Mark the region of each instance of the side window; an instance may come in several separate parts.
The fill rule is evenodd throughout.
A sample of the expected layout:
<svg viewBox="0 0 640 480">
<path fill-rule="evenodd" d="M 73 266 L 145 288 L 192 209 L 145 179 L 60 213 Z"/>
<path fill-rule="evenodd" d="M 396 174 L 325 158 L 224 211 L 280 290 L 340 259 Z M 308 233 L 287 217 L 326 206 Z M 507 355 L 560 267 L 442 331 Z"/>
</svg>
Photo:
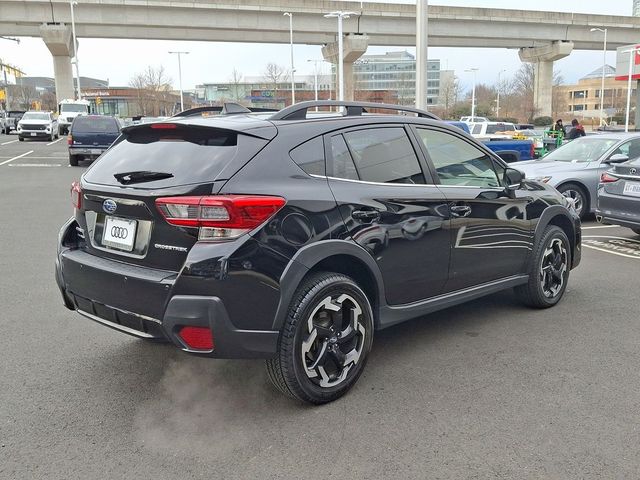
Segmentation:
<svg viewBox="0 0 640 480">
<path fill-rule="evenodd" d="M 317 137 L 298 146 L 290 151 L 290 156 L 297 165 L 308 174 L 313 175 L 325 175 L 325 165 L 324 146 L 322 137 Z"/>
<path fill-rule="evenodd" d="M 447 185 L 486 187 L 500 187 L 501 183 L 496 173 L 493 160 L 483 152 L 465 141 L 447 133 L 421 128 L 417 128 L 418 134 L 424 144 L 433 163 L 441 183 Z"/>
<path fill-rule="evenodd" d="M 355 180 L 359 179 L 358 174 L 351 156 L 342 135 L 336 135 L 331 138 L 331 144 L 333 163 L 333 170 L 332 177 Z"/>
<path fill-rule="evenodd" d="M 426 183 L 424 175 L 410 141 L 403 127 L 392 127 L 388 128 L 374 128 L 349 132 L 344 134 L 345 139 L 348 145 L 360 179 L 364 181 L 387 183 L 422 184 Z"/>
<path fill-rule="evenodd" d="M 617 154 L 622 154 L 627 155 L 630 159 L 634 159 L 640 157 L 640 139 L 636 139 L 630 141 L 623 144 L 614 151 L 610 156 Z"/>
<path fill-rule="evenodd" d="M 478 135 L 481 134 L 482 128 L 482 124 L 475 124 L 471 133 L 474 134 Z"/>
</svg>

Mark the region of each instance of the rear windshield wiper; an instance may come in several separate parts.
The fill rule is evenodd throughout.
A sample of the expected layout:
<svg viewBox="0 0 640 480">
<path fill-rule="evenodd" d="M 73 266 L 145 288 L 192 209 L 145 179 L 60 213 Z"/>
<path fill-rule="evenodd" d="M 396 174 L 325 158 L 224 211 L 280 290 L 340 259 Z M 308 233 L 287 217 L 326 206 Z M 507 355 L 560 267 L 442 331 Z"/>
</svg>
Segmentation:
<svg viewBox="0 0 640 480">
<path fill-rule="evenodd" d="M 129 172 L 118 173 L 113 175 L 119 183 L 126 185 L 134 183 L 139 183 L 172 178 L 173 174 L 164 172 L 144 171 L 133 171 Z"/>
</svg>

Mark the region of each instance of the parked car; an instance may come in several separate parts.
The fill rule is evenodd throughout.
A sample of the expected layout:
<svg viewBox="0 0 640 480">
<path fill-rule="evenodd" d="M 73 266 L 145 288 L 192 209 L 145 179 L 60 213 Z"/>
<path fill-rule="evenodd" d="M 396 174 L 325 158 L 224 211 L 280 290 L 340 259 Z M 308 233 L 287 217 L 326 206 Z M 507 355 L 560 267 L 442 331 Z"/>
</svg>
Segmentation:
<svg viewBox="0 0 640 480">
<path fill-rule="evenodd" d="M 29 111 L 24 114 L 22 118 L 18 123 L 17 130 L 19 138 L 19 141 L 24 141 L 25 138 L 46 138 L 52 141 L 59 137 L 57 120 L 52 112 L 34 111 Z"/>
<path fill-rule="evenodd" d="M 281 392 L 311 403 L 327 403 L 346 393 L 362 374 L 376 330 L 512 286 L 520 299 L 529 306 L 546 309 L 558 303 L 566 290 L 570 270 L 581 261 L 580 221 L 568 200 L 551 187 L 525 178 L 480 143 L 427 112 L 400 106 L 352 102 L 323 101 L 298 103 L 273 114 L 243 114 L 174 118 L 169 121 L 126 127 L 118 141 L 93 164 L 71 188 L 74 215 L 60 230 L 55 274 L 66 307 L 115 330 L 148 339 L 170 339 L 178 349 L 201 356 L 221 358 L 266 358 L 268 377 Z M 346 106 L 345 115 L 311 118 L 307 111 L 326 106 Z M 373 108 L 419 115 L 364 114 Z"/>
<path fill-rule="evenodd" d="M 506 138 L 504 137 L 511 138 L 516 132 L 516 128 L 513 123 L 499 122 L 468 122 L 471 135 L 476 138 Z"/>
<path fill-rule="evenodd" d="M 25 112 L 20 110 L 14 110 L 6 112 L 8 115 L 7 120 L 8 134 L 12 130 L 16 130 L 18 122 L 21 120 Z"/>
<path fill-rule="evenodd" d="M 485 117 L 471 116 L 464 116 L 460 118 L 461 123 L 462 122 L 467 122 L 465 123 L 476 122 L 487 122 L 490 120 L 489 119 Z"/>
<path fill-rule="evenodd" d="M 616 160 L 622 162 L 614 165 L 612 169 L 602 174 L 597 194 L 596 218 L 603 224 L 615 224 L 627 227 L 640 236 L 640 157 L 640 151 L 630 151 L 635 158 L 626 162 L 623 155 Z"/>
<path fill-rule="evenodd" d="M 556 188 L 564 195 L 574 200 L 576 210 L 581 218 L 595 211 L 597 189 L 602 173 L 611 168 L 611 164 L 629 158 L 629 152 L 636 152 L 640 147 L 640 134 L 603 133 L 598 135 L 583 137 L 567 143 L 539 159 L 527 162 L 520 162 L 514 166 L 525 173 L 528 178 L 539 180 Z"/>
<path fill-rule="evenodd" d="M 80 160 L 94 160 L 110 147 L 120 134 L 121 127 L 119 121 L 115 118 L 110 116 L 88 115 L 82 115 L 75 118 L 70 127 L 68 138 L 69 162 L 70 166 L 77 166 Z"/>
<path fill-rule="evenodd" d="M 0 111 L 0 133 L 5 134 L 9 134 L 8 120 L 8 116 L 7 112 L 3 111 Z"/>
<path fill-rule="evenodd" d="M 530 160 L 535 158 L 535 145 L 533 140 L 526 139 L 522 140 L 506 139 L 483 139 L 481 140 L 488 148 L 496 153 L 507 163 Z M 447 124 L 454 126 L 469 134 L 469 124 L 464 122 L 452 121 L 446 121 Z"/>
<path fill-rule="evenodd" d="M 68 134 L 71 124 L 79 116 L 91 114 L 91 104 L 88 100 L 80 99 L 79 100 L 73 99 L 62 99 L 58 105 L 59 121 L 59 134 L 64 135 Z"/>
</svg>

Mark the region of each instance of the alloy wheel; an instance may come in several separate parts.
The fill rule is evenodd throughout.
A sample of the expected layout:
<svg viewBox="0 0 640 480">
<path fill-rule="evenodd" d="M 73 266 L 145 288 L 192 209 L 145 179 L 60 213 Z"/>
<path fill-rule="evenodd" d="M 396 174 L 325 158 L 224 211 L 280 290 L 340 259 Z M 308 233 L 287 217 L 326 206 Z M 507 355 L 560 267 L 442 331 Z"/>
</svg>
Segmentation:
<svg viewBox="0 0 640 480">
<path fill-rule="evenodd" d="M 562 240 L 558 238 L 553 238 L 543 253 L 540 271 L 540 282 L 544 296 L 548 298 L 554 298 L 562 291 L 565 280 L 565 276 L 568 266 L 568 256 L 566 248 Z"/>
<path fill-rule="evenodd" d="M 328 296 L 317 305 L 307 320 L 306 337 L 302 342 L 301 348 L 303 368 L 308 378 L 314 383 L 325 388 L 337 386 L 346 380 L 350 372 L 360 361 L 367 334 L 363 317 L 363 308 L 353 297 L 347 294 L 341 294 L 336 296 Z"/>
<path fill-rule="evenodd" d="M 582 193 L 576 190 L 572 189 L 567 189 L 561 193 L 566 197 L 572 200 L 577 214 L 580 216 L 582 216 L 584 205 L 584 199 Z"/>
</svg>

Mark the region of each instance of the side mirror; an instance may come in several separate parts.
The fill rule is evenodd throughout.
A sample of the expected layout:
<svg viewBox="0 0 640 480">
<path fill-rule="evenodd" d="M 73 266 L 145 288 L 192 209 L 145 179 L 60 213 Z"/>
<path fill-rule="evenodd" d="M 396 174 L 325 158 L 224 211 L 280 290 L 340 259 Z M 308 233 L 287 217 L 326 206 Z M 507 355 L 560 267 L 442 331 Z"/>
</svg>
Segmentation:
<svg viewBox="0 0 640 480">
<path fill-rule="evenodd" d="M 505 188 L 508 190 L 515 190 L 520 189 L 525 178 L 525 174 L 519 170 L 512 168 L 506 168 L 503 179 L 504 180 Z"/>
<path fill-rule="evenodd" d="M 625 162 L 629 160 L 629 156 L 622 154 L 615 154 L 610 157 L 609 158 L 604 160 L 603 163 L 612 164 L 616 164 Z"/>
</svg>

